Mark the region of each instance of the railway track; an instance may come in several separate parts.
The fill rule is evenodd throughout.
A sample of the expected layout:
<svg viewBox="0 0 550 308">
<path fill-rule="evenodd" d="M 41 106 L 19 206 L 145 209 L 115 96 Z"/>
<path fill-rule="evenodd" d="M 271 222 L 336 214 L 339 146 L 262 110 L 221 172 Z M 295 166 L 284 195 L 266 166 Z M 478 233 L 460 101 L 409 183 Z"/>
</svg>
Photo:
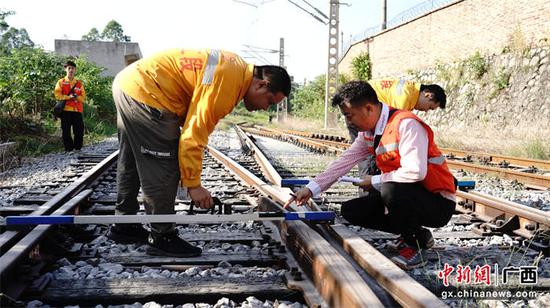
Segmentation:
<svg viewBox="0 0 550 308">
<path fill-rule="evenodd" d="M 181 237 L 203 248 L 203 255 L 196 258 L 181 258 L 148 256 L 143 245 L 124 245 L 112 242 L 105 236 L 108 225 L 92 225 L 81 228 L 73 226 L 38 226 L 29 231 L 2 231 L 2 307 L 36 301 L 57 306 L 73 305 L 122 304 L 152 301 L 169 304 L 208 302 L 212 304 L 260 304 L 268 306 L 277 304 L 338 307 L 391 306 L 439 307 L 449 303 L 441 301 L 438 297 L 444 287 L 428 283 L 434 282 L 433 273 L 414 275 L 404 272 L 387 259 L 384 246 L 394 235 L 346 226 L 339 221 L 334 225 L 309 225 L 302 222 L 250 222 L 177 226 Z M 238 163 L 210 147 L 204 161 L 203 185 L 213 191 L 233 213 L 244 213 L 255 210 L 280 210 L 280 205 L 288 199 L 290 190 L 280 186 L 280 180 L 290 176 L 307 176 L 313 169 L 296 166 L 275 167 L 266 159 L 260 165 L 248 155 L 232 153 Z M 46 215 L 72 213 L 83 215 L 113 215 L 116 196 L 113 160 L 117 157 L 114 152 L 98 165 L 100 157 L 82 155 L 82 164 L 75 163 L 76 171 L 57 185 L 49 183 L 20 197 L 11 209 L 2 208 L 2 216 L 40 213 Z M 548 221 L 538 221 L 532 217 L 518 216 L 520 227 L 515 237 L 540 249 L 524 248 L 527 259 L 534 260 L 547 246 L 547 242 L 538 238 Z M 516 219 L 493 213 L 497 219 L 491 219 L 487 209 L 484 215 L 471 215 L 486 233 L 481 235 L 471 231 L 455 231 L 459 241 L 487 238 L 493 224 L 498 227 L 511 225 Z M 312 204 L 313 211 L 321 208 L 338 209 L 339 203 L 356 190 L 343 185 L 326 198 L 317 200 L 320 204 Z M 469 254 L 456 247 L 440 253 L 451 265 L 453 258 L 467 258 Z M 480 201 L 466 200 L 462 220 L 477 209 L 482 208 Z M 190 212 L 190 200 L 177 198 L 176 210 L 182 215 Z M 542 274 L 540 284 L 530 289 L 540 291 L 546 281 Z M 445 238 L 445 230 L 434 234 L 438 241 Z M 259 155 L 262 151 L 253 147 L 253 141 L 249 140 L 253 153 Z M 488 260 L 496 259 L 493 251 L 488 254 Z M 198 215 L 208 215 L 195 209 Z M 311 161 L 302 157 L 301 162 Z"/>
<path fill-rule="evenodd" d="M 380 300 L 349 262 L 311 227 L 300 221 L 279 223 L 246 221 L 237 223 L 186 225 L 177 227 L 180 236 L 204 249 L 202 256 L 194 258 L 178 258 L 146 255 L 144 245 L 114 243 L 106 237 L 108 225 L 68 226 L 41 225 L 20 230 L 2 230 L 1 278 L 2 282 L 2 307 L 31 304 L 38 307 L 42 304 L 58 306 L 75 305 L 85 306 L 155 301 L 166 304 L 201 303 L 234 305 L 236 301 L 251 306 L 306 305 L 312 307 L 357 307 L 394 305 L 393 299 Z M 100 162 L 82 161 L 82 170 L 71 175 L 72 181 L 64 178 L 65 185 L 44 185 L 43 189 L 35 189 L 16 200 L 14 209 L 3 208 L 3 214 L 15 215 L 17 206 L 20 215 L 113 215 L 116 198 L 114 178 L 116 151 Z M 248 213 L 259 207 L 280 210 L 281 198 L 287 197 L 276 188 L 272 188 L 213 148 L 209 148 L 204 160 L 203 185 L 212 191 L 225 205 L 218 212 Z M 198 209 L 192 210 L 189 200 L 177 199 L 176 210 L 181 214 L 210 215 Z M 275 202 L 259 196 L 269 196 Z"/>
<path fill-rule="evenodd" d="M 462 170 L 475 173 L 489 174 L 506 179 L 515 180 L 526 185 L 527 188 L 538 190 L 546 190 L 550 189 L 550 162 L 541 160 L 528 159 L 484 153 L 469 152 L 451 149 L 441 149 L 448 159 L 447 162 L 450 168 L 456 170 Z M 344 151 L 350 146 L 349 140 L 340 136 L 271 128 L 257 126 L 242 128 L 247 131 L 254 134 L 290 141 L 301 146 L 324 153 L 338 154 Z"/>
<path fill-rule="evenodd" d="M 433 231 L 438 244 L 428 256 L 430 260 L 429 265 L 411 276 L 432 292 L 440 294 L 444 288 L 433 283 L 438 281 L 437 272 L 446 264 L 457 264 L 457 260 L 462 264 L 483 266 L 476 257 L 483 254 L 485 263 L 499 264 L 501 268 L 515 264 L 523 264 L 520 256 L 529 256 L 530 261 L 539 264 L 539 272 L 541 268 L 539 262 L 550 264 L 549 236 L 550 214 L 545 212 L 482 194 L 458 192 L 459 199 L 457 213 L 448 226 Z M 376 270 L 378 264 L 386 264 L 380 259 L 372 258 L 368 251 L 377 251 L 383 256 L 388 255 L 387 242 L 397 236 L 391 234 L 354 227 L 347 228 L 343 225 L 327 226 L 355 239 L 352 243 L 371 243 L 370 249 L 353 249 L 340 237 L 336 236 L 346 249 L 370 274 L 383 280 L 392 281 L 380 270 Z M 281 144 L 276 142 L 269 147 L 270 142 L 264 140 L 260 135 L 265 135 L 265 130 L 256 135 L 257 130 L 246 128 L 243 130 L 237 129 L 244 144 L 253 148 L 252 152 L 256 157 L 260 152 L 268 153 L 269 158 L 258 157 L 259 161 L 265 160 L 275 162 L 276 168 L 265 167 L 269 163 L 264 161 L 259 164 L 264 172 L 274 169 L 288 170 L 292 164 L 287 157 L 299 156 L 301 161 L 313 161 L 315 156 L 306 154 L 296 155 L 286 152 L 279 157 L 276 149 L 285 148 Z M 324 202 L 318 206 L 323 209 L 338 209 L 342 199 L 333 195 L 317 201 Z M 541 282 L 537 288 L 544 289 L 550 286 L 548 280 L 550 273 L 541 270 Z M 283 139 L 318 152 L 316 148 L 307 143 L 301 143 L 300 139 L 287 139 L 271 135 L 279 139 Z M 260 148 L 254 148 L 252 139 L 263 146 Z M 340 191 L 350 199 L 349 192 Z M 335 235 L 337 231 L 332 230 L 327 233 Z M 365 255 L 370 255 L 364 260 L 360 257 Z M 308 176 L 313 176 L 318 172 L 312 172 Z M 460 283 L 455 283 L 455 287 L 460 287 Z M 271 178 L 279 179 L 275 174 Z M 247 135 L 252 137 L 247 142 Z M 320 151 L 326 153 L 331 150 Z M 504 253 L 502 249 L 509 250 Z M 399 290 L 403 288 L 394 287 Z"/>
</svg>

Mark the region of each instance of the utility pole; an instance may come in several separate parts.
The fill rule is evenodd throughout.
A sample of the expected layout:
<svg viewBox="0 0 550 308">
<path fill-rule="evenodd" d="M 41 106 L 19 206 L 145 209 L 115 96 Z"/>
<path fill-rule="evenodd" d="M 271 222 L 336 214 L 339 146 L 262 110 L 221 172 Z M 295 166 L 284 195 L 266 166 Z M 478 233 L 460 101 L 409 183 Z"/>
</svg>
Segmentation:
<svg viewBox="0 0 550 308">
<path fill-rule="evenodd" d="M 329 102 L 336 92 L 338 84 L 338 45 L 339 41 L 338 37 L 339 33 L 339 0 L 330 0 L 329 27 L 328 54 L 328 65 L 326 77 L 325 106 L 324 128 L 328 128 L 329 124 Z"/>
<path fill-rule="evenodd" d="M 265 64 L 273 64 L 272 62 L 261 55 L 261 53 L 279 53 L 279 66 L 286 68 L 284 64 L 284 56 L 285 58 L 284 49 L 284 38 L 280 37 L 280 45 L 278 50 L 259 47 L 243 44 L 246 49 L 242 51 L 251 57 Z M 279 110 L 282 114 L 281 118 L 286 118 L 287 112 L 287 99 L 285 98 L 282 104 L 276 104 L 276 121 L 279 121 Z"/>
<path fill-rule="evenodd" d="M 284 49 L 284 38 L 281 37 L 280 39 L 279 56 L 279 66 L 284 68 L 286 69 L 285 65 L 284 64 L 284 54 L 285 56 Z M 285 121 L 287 116 L 288 110 L 288 98 L 284 98 L 282 104 L 281 108 L 282 107 L 283 118 Z M 277 111 L 279 108 L 277 104 L 277 106 Z"/>
<path fill-rule="evenodd" d="M 387 25 L 387 0 L 382 0 L 382 16 L 381 29 L 382 31 L 386 29 Z"/>
<path fill-rule="evenodd" d="M 313 6 L 306 0 L 301 0 L 315 11 L 313 12 L 301 6 L 292 0 L 286 0 L 303 11 L 309 14 L 314 18 L 325 25 L 328 24 L 329 28 L 328 53 L 328 61 L 326 77 L 325 94 L 325 104 L 324 127 L 327 128 L 329 126 L 329 102 L 336 92 L 338 84 L 338 78 L 339 32 L 339 5 L 350 5 L 336 0 L 329 0 L 330 10 L 329 16 L 327 16 L 321 11 Z M 335 114 L 331 113 L 330 118 L 335 119 Z"/>
</svg>

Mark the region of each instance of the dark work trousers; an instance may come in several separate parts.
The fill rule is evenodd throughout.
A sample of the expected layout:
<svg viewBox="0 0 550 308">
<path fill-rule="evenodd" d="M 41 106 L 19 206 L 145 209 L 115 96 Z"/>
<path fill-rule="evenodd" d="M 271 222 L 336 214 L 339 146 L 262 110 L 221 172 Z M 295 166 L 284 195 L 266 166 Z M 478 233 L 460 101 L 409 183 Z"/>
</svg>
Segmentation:
<svg viewBox="0 0 550 308">
<path fill-rule="evenodd" d="M 83 144 L 84 126 L 83 118 L 82 113 L 78 112 L 67 111 L 63 111 L 61 115 L 62 141 L 63 140 L 65 151 L 80 150 Z M 71 134 L 71 127 L 74 138 L 74 140 Z"/>
<path fill-rule="evenodd" d="M 350 200 L 342 204 L 341 212 L 343 217 L 352 224 L 364 227 L 402 235 L 405 239 L 416 238 L 415 234 L 421 230 L 422 226 L 431 227 L 441 227 L 447 224 L 455 210 L 455 202 L 443 197 L 438 193 L 432 193 L 425 189 L 420 182 L 412 183 L 405 183 L 387 182 L 382 184 L 380 192 L 376 191 L 370 192 L 367 196 Z M 388 210 L 388 214 L 385 214 L 385 206 Z"/>
<path fill-rule="evenodd" d="M 129 215 L 136 214 L 139 209 L 137 198 L 141 186 L 144 204 L 147 214 L 175 214 L 175 199 L 180 176 L 178 160 L 178 146 L 180 133 L 177 115 L 170 112 L 153 108 L 135 100 L 114 86 L 112 91 L 117 111 L 117 121 L 119 145 L 119 153 L 117 171 L 117 180 L 118 188 L 115 215 Z M 152 232 L 163 233 L 173 230 L 174 224 L 169 223 L 165 224 L 151 224 Z"/>
</svg>

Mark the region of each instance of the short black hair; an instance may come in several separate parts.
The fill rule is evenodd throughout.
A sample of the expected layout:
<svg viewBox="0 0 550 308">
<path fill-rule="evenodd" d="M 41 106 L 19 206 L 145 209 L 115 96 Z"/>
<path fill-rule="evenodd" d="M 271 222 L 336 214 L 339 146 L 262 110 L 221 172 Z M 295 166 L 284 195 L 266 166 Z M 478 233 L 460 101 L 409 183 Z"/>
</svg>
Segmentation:
<svg viewBox="0 0 550 308">
<path fill-rule="evenodd" d="M 76 63 L 74 61 L 70 60 L 69 60 L 64 64 L 64 68 L 68 67 L 66 66 L 71 66 L 76 68 Z"/>
<path fill-rule="evenodd" d="M 262 66 L 255 66 L 253 76 L 258 79 L 264 79 L 269 82 L 268 89 L 273 93 L 281 92 L 287 97 L 289 96 L 291 89 L 291 79 L 288 73 L 285 68 L 279 66 L 269 65 L 264 65 Z"/>
<path fill-rule="evenodd" d="M 367 103 L 380 104 L 375 91 L 370 84 L 364 81 L 350 81 L 340 87 L 338 91 L 332 99 L 332 106 L 335 107 L 340 106 L 344 103 L 347 102 L 353 106 L 358 106 Z"/>
<path fill-rule="evenodd" d="M 446 105 L 446 94 L 444 89 L 440 86 L 436 84 L 421 84 L 420 88 L 420 92 L 425 92 L 432 93 L 433 95 L 433 101 L 437 102 L 439 105 L 440 109 L 445 109 Z"/>
</svg>

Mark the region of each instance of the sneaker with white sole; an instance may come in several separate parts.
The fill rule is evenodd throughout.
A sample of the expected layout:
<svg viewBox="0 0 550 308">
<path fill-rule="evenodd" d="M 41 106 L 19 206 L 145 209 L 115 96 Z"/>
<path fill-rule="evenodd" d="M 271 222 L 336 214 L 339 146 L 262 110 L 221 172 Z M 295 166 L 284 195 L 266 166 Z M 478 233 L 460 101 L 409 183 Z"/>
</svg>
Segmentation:
<svg viewBox="0 0 550 308">
<path fill-rule="evenodd" d="M 428 262 L 425 255 L 423 249 L 419 249 L 408 245 L 400 250 L 398 255 L 391 258 L 392 261 L 402 269 L 408 270 L 423 266 Z"/>
<path fill-rule="evenodd" d="M 386 246 L 388 249 L 394 252 L 397 252 L 407 246 L 407 244 L 403 236 L 401 236 L 396 239 L 388 243 Z"/>
<path fill-rule="evenodd" d="M 387 244 L 386 247 L 390 250 L 397 252 L 406 247 L 407 246 L 418 247 L 424 249 L 428 249 L 434 246 L 434 239 L 431 231 L 425 228 L 422 228 L 414 234 L 410 236 L 405 236 L 401 235 L 400 237 L 393 241 Z"/>
</svg>

